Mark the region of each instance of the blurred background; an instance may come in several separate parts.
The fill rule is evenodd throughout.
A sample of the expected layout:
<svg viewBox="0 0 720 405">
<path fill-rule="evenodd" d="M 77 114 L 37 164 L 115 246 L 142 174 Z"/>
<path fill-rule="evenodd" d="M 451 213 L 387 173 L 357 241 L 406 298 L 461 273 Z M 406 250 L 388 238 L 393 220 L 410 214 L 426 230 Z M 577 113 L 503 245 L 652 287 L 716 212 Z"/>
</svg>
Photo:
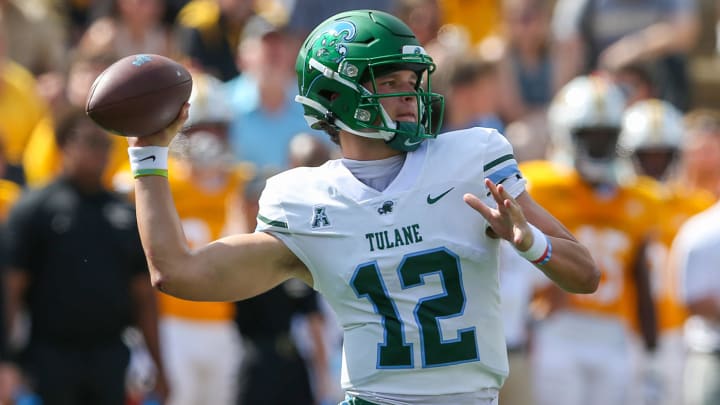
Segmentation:
<svg viewBox="0 0 720 405">
<path fill-rule="evenodd" d="M 99 186 L 132 204 L 132 181 L 127 164 L 125 139 L 83 140 L 93 150 L 69 151 L 63 132 L 84 106 L 87 93 L 98 74 L 120 57 L 138 53 L 163 54 L 182 62 L 193 74 L 194 84 L 188 128 L 171 146 L 171 184 L 189 243 L 199 246 L 228 233 L 254 230 L 258 196 L 268 176 L 295 166 L 317 166 L 340 154 L 327 135 L 308 129 L 300 106 L 293 99 L 297 92 L 294 65 L 299 46 L 315 25 L 339 11 L 368 8 L 388 11 L 408 23 L 437 65 L 432 87 L 446 97 L 444 131 L 480 126 L 498 129 L 512 142 L 518 161 L 549 160 L 559 145 L 548 111 L 563 87 L 579 76 L 603 77 L 622 92 L 622 110 L 650 100 L 663 102 L 661 125 L 675 129 L 678 141 L 672 145 L 672 157 L 706 166 L 689 168 L 675 162 L 669 170 L 683 166 L 686 185 L 708 197 L 689 213 L 695 214 L 716 201 L 720 191 L 720 153 L 709 156 L 715 146 L 697 143 L 696 132 L 720 139 L 720 0 L 28 0 L 0 0 L 0 217 L 8 231 L 2 247 L 4 305 L 1 338 L 3 366 L 0 372 L 0 404 L 101 404 L 103 380 L 93 381 L 87 374 L 63 380 L 69 392 L 47 389 L 47 382 L 95 357 L 110 336 L 97 336 L 94 324 L 75 326 L 114 316 L 98 299 L 116 295 L 132 309 L 153 307 L 154 316 L 130 315 L 111 328 L 129 351 L 128 363 L 119 362 L 125 393 L 118 404 L 336 404 L 344 399 L 339 386 L 341 331 L 323 298 L 300 283 L 288 282 L 263 296 L 241 303 L 189 303 L 159 294 L 143 300 L 135 289 L 115 291 L 112 283 L 100 283 L 107 292 L 87 292 L 101 287 L 91 284 L 74 285 L 89 272 L 102 279 L 106 267 L 76 268 L 53 259 L 40 266 L 42 256 L 53 257 L 46 234 L 60 235 L 68 208 L 40 206 L 29 214 L 26 206 L 43 190 L 70 174 L 73 159 L 88 159 L 87 153 L 100 153 Z M 533 399 L 533 332 L 549 311 L 543 303 L 544 285 L 534 277 L 510 272 L 502 277 L 509 352 L 520 361 L 510 367 L 520 380 L 505 386 L 501 404 L 545 404 L 542 393 Z M 685 357 L 695 349 L 685 338 L 685 322 L 694 314 L 678 294 L 673 298 L 683 312 L 670 328 L 677 336 L 670 344 L 682 356 L 669 377 L 680 391 L 672 398 L 654 378 L 658 355 L 639 352 L 640 372 L 630 378 L 639 400 L 627 404 L 686 404 L 719 402 L 686 402 L 684 392 L 697 388 L 684 382 Z M 630 175 L 642 175 L 633 166 L 629 152 L 618 157 L 618 167 Z M 90 372 L 112 380 L 109 363 L 99 360 Z M 58 296 L 66 287 L 74 299 L 43 295 L 51 281 Z M 710 386 L 720 391 L 720 367 L 716 362 Z M 58 375 L 37 371 L 45 363 L 56 365 Z M 658 183 L 678 182 L 679 176 L 658 175 Z M 670 274 L 671 283 L 678 288 L 682 276 Z M 663 319 L 664 306 L 656 305 L 655 318 Z M 720 338 L 706 353 L 720 353 Z M 20 252 L 32 252 L 33 260 L 19 260 Z M 662 274 L 666 262 L 655 257 Z M 670 231 L 671 236 L 681 227 L 681 220 Z M 95 342 L 77 345 L 64 341 Z"/>
</svg>

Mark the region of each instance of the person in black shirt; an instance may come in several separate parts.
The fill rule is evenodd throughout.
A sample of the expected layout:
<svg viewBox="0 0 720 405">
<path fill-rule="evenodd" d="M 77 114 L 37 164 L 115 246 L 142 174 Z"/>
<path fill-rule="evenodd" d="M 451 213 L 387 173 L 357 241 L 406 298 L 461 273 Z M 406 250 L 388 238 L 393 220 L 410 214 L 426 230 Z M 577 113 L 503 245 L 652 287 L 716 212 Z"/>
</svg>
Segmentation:
<svg viewBox="0 0 720 405">
<path fill-rule="evenodd" d="M 294 316 L 303 315 L 311 317 L 320 316 L 316 292 L 297 280 L 290 280 L 261 295 L 236 303 L 236 319 L 244 340 L 245 356 L 240 374 L 239 395 L 238 404 L 267 404 L 271 405 L 292 404 L 312 404 L 316 402 L 312 391 L 308 366 L 302 357 L 291 333 L 291 322 Z"/>
<path fill-rule="evenodd" d="M 329 393 L 329 374 L 324 335 L 324 319 L 320 311 L 318 293 L 297 279 L 291 279 L 260 295 L 237 302 L 235 319 L 243 338 L 244 356 L 241 368 L 238 390 L 238 405 L 259 404 L 269 405 L 314 404 L 326 399 Z M 242 207 L 244 218 L 249 226 L 253 226 L 257 212 L 257 202 L 266 180 L 272 173 L 261 172 L 245 186 Z M 291 328 L 295 317 L 305 317 L 312 348 L 310 363 L 306 363 L 292 333 Z"/>
<path fill-rule="evenodd" d="M 157 344 L 157 308 L 139 236 L 133 208 L 128 202 L 106 190 L 100 181 L 107 162 L 111 141 L 108 134 L 99 129 L 82 111 L 75 111 L 62 120 L 56 130 L 56 141 L 62 153 L 63 171 L 57 179 L 42 188 L 27 191 L 14 206 L 8 218 L 8 312 L 13 322 L 22 307 L 26 308 L 31 324 L 27 343 L 20 356 L 20 362 L 31 386 L 41 398 L 44 405 L 121 405 L 125 403 L 125 375 L 130 353 L 122 340 L 122 334 L 128 326 L 136 324 L 143 333 L 148 347 L 158 367 L 158 393 L 164 397 L 166 390 Z"/>
</svg>

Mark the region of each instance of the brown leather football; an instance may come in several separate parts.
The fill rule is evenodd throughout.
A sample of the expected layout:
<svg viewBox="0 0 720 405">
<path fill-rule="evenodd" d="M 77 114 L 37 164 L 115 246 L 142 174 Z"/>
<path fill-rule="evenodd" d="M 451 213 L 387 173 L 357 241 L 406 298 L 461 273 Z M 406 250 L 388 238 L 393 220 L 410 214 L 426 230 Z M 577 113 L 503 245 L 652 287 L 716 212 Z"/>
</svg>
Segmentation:
<svg viewBox="0 0 720 405">
<path fill-rule="evenodd" d="M 183 105 L 190 97 L 192 86 L 192 78 L 189 72 L 179 63 L 165 56 L 150 54 L 139 54 L 125 57 L 112 64 L 96 78 L 89 92 L 86 105 L 86 113 L 101 127 L 117 135 L 141 137 L 161 131 L 176 119 Z"/>
</svg>

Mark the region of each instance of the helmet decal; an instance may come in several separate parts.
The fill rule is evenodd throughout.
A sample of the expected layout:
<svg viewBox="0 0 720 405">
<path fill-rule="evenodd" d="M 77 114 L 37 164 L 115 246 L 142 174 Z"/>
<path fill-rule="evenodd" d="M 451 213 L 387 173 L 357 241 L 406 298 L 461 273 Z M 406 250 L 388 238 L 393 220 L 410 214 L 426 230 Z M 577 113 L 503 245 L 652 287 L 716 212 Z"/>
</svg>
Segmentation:
<svg viewBox="0 0 720 405">
<path fill-rule="evenodd" d="M 315 40 L 311 52 L 319 61 L 339 63 L 347 56 L 347 48 L 343 43 L 350 42 L 355 38 L 357 30 L 354 24 L 348 21 L 339 21 L 327 30 L 319 34 Z"/>
<path fill-rule="evenodd" d="M 423 47 L 418 45 L 404 45 L 402 49 L 402 53 L 404 54 L 423 55 L 427 55 L 427 53 Z"/>
</svg>

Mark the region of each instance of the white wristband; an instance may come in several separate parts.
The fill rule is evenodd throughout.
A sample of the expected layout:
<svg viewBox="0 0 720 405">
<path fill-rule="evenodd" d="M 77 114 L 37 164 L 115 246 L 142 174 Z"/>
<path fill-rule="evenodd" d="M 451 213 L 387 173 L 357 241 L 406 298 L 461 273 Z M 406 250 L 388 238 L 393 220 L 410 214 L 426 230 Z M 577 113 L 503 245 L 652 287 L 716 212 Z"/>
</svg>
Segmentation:
<svg viewBox="0 0 720 405">
<path fill-rule="evenodd" d="M 532 224 L 528 224 L 533 234 L 533 242 L 530 248 L 525 251 L 516 250 L 519 255 L 536 265 L 544 265 L 549 261 L 552 255 L 552 246 L 550 241 L 544 233 Z"/>
<path fill-rule="evenodd" d="M 150 175 L 158 175 L 167 177 L 168 159 L 168 147 L 156 146 L 145 146 L 143 147 L 129 147 L 128 152 L 132 173 L 134 178 Z"/>
</svg>

